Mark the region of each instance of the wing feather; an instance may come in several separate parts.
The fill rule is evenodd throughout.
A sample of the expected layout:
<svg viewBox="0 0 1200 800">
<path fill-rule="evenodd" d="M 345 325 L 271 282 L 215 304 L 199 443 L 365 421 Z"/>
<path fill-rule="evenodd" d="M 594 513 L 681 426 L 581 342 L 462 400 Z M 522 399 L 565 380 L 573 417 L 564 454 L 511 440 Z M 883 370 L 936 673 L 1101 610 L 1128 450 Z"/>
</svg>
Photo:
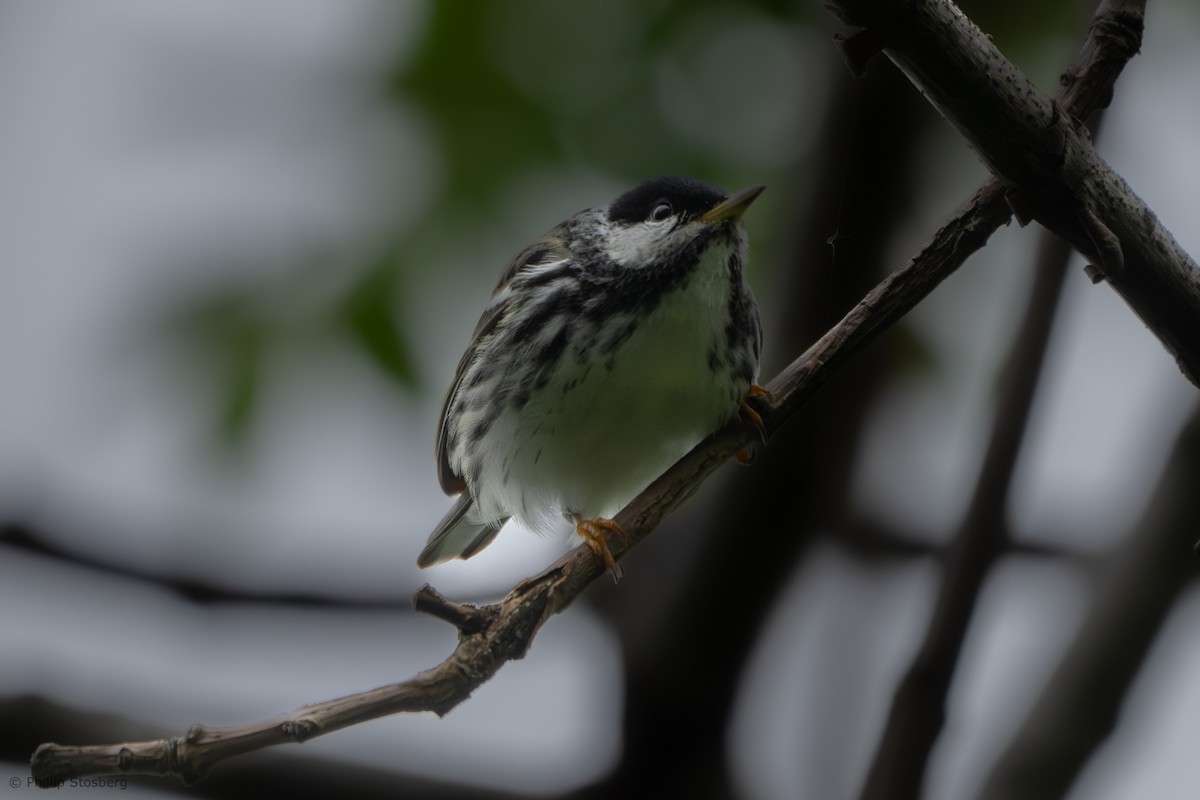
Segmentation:
<svg viewBox="0 0 1200 800">
<path fill-rule="evenodd" d="M 450 495 L 461 493 L 466 489 L 465 480 L 448 464 L 447 414 L 470 364 L 478 357 L 480 351 L 503 317 L 512 285 L 517 278 L 546 265 L 562 261 L 571 256 L 565 245 L 565 224 L 555 229 L 524 250 L 510 261 L 492 295 L 492 299 L 480 318 L 474 330 L 470 344 L 461 358 L 441 409 L 436 442 L 436 455 L 439 482 L 444 492 Z"/>
</svg>

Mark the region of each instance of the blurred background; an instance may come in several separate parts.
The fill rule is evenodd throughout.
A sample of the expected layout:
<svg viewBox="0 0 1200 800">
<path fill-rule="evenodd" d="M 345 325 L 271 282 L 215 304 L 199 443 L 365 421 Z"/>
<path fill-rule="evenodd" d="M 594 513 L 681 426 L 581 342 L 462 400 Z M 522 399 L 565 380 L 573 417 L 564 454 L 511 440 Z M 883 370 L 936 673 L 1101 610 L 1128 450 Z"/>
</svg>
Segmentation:
<svg viewBox="0 0 1200 800">
<path fill-rule="evenodd" d="M 956 134 L 884 60 L 855 82 L 831 43 L 837 26 L 817 3 L 768 0 L 517 2 L 338 0 L 45 2 L 7 0 L 0 7 L 0 693 L 0 793 L 20 794 L 37 743 L 86 744 L 181 734 L 190 724 L 233 725 L 409 677 L 451 653 L 456 631 L 410 610 L 409 597 L 425 581 L 458 601 L 491 601 L 575 544 L 507 530 L 479 557 L 420 572 L 413 561 L 450 502 L 437 488 L 432 447 L 442 395 L 506 259 L 564 218 L 657 174 L 692 174 L 733 190 L 761 182 L 770 188 L 749 215 L 751 274 L 767 330 L 764 383 L 909 256 L 987 176 Z M 954 666 L 945 728 L 932 753 L 923 796 L 937 800 L 1008 796 L 1192 798 L 1200 702 L 1200 599 L 1193 587 L 1200 479 L 1196 392 L 1130 310 L 1036 229 L 1011 226 L 819 395 L 746 470 L 727 466 L 626 561 L 621 585 L 601 581 L 539 634 L 532 649 L 445 718 L 405 715 L 225 763 L 198 786 L 132 778 L 123 796 L 257 797 L 264 783 L 297 796 L 834 798 L 857 796 L 883 732 L 892 698 L 946 589 L 945 545 L 987 528 L 1003 545 L 986 565 Z M 1191 254 L 1200 253 L 1199 11 L 1191 0 L 1152 3 L 1142 51 L 1122 76 L 1097 145 Z M 1091 3 L 963 3 L 998 46 L 1048 92 L 1084 37 Z"/>
</svg>

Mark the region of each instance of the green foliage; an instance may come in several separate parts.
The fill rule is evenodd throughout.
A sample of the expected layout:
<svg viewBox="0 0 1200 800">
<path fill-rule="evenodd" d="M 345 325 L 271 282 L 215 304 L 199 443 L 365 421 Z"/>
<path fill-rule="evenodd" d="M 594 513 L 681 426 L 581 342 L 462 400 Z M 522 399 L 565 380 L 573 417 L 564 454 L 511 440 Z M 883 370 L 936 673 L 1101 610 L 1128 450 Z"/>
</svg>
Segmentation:
<svg viewBox="0 0 1200 800">
<path fill-rule="evenodd" d="M 417 104 L 431 121 L 449 173 L 443 192 L 468 204 L 530 169 L 531 165 L 562 154 L 553 137 L 553 120 L 546 112 L 514 86 L 490 57 L 494 49 L 488 24 L 490 3 L 455 1 L 434 3 L 429 26 L 414 56 L 390 78 L 393 101 Z"/>
<path fill-rule="evenodd" d="M 348 333 L 355 344 L 359 346 L 388 377 L 407 389 L 416 388 L 417 382 L 414 364 L 397 317 L 394 300 L 398 295 L 397 288 L 402 276 L 394 260 L 384 259 L 369 268 L 358 282 L 352 286 L 336 307 L 335 318 Z"/>
<path fill-rule="evenodd" d="M 202 373 L 214 389 L 215 402 L 213 426 L 216 441 L 229 445 L 241 443 L 253 426 L 259 407 L 266 365 L 278 337 L 271 316 L 258 307 L 257 299 L 231 292 L 193 301 L 187 308 L 174 314 L 167 327 L 168 339 L 175 343 L 188 363 L 201 365 Z"/>
</svg>

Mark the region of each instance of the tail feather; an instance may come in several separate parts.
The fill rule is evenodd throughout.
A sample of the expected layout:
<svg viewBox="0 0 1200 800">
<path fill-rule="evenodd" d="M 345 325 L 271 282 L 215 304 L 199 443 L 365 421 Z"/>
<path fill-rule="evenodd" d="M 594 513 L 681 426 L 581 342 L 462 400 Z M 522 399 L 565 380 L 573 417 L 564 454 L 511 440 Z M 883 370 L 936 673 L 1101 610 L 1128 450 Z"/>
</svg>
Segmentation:
<svg viewBox="0 0 1200 800">
<path fill-rule="evenodd" d="M 424 568 L 456 558 L 467 559 L 486 547 L 495 537 L 506 520 L 481 524 L 470 521 L 466 516 L 473 503 L 469 492 L 464 490 L 456 503 L 434 530 L 417 561 L 418 566 Z"/>
</svg>

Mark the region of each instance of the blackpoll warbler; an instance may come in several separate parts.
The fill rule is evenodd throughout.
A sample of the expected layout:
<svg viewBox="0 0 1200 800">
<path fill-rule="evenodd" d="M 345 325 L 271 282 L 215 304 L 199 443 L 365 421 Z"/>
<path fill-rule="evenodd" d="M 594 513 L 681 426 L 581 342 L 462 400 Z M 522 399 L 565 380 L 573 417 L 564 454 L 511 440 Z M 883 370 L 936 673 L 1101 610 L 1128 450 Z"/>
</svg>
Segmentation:
<svg viewBox="0 0 1200 800">
<path fill-rule="evenodd" d="M 615 577 L 620 575 L 604 534 L 622 532 L 610 518 L 662 472 L 741 409 L 761 430 L 761 421 L 745 399 L 755 393 L 762 339 L 757 306 L 743 275 L 748 241 L 740 217 L 763 189 L 760 185 L 730 196 L 715 186 L 690 178 L 664 177 L 644 182 L 606 206 L 577 213 L 520 253 L 508 265 L 460 362 L 442 411 L 436 450 L 441 487 L 460 498 L 431 535 L 417 562 L 422 568 L 454 558 L 469 558 L 489 544 L 510 517 L 539 533 L 553 532 L 560 514 L 570 520 Z"/>
</svg>

